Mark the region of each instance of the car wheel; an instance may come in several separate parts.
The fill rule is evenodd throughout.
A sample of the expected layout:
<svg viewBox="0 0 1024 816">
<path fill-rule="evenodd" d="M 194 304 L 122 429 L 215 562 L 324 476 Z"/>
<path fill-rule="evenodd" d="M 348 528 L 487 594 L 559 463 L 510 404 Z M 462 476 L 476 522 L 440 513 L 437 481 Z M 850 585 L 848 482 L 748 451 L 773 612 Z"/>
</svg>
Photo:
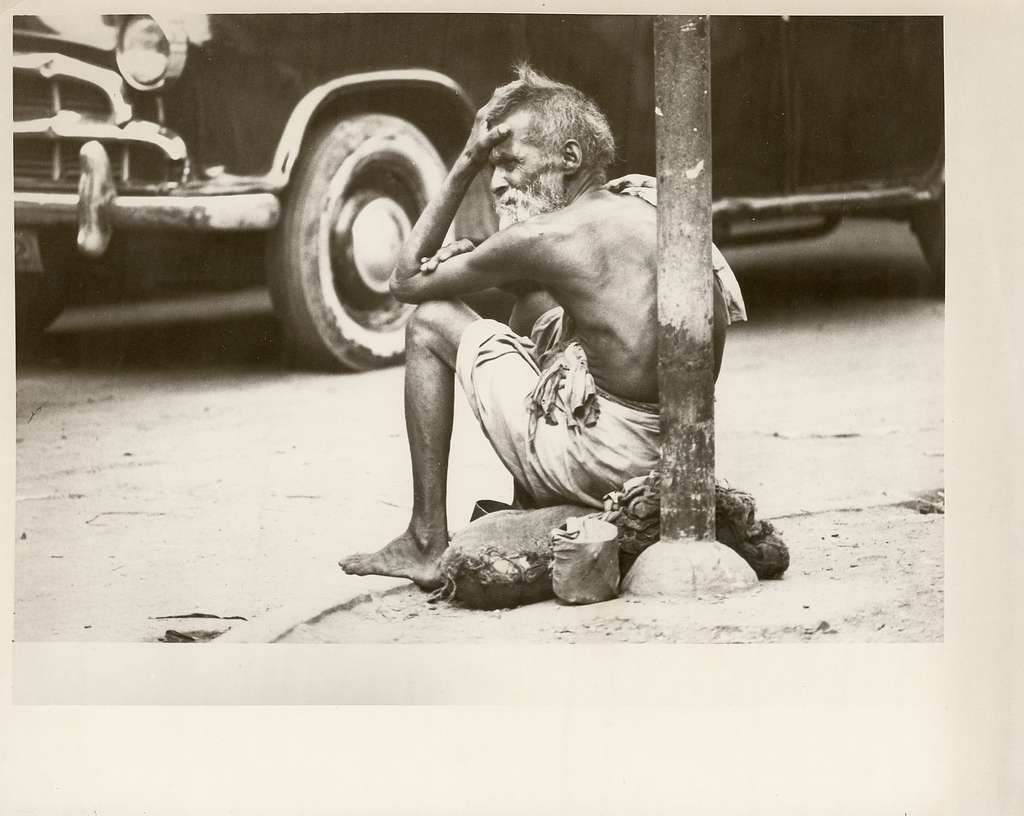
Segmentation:
<svg viewBox="0 0 1024 816">
<path fill-rule="evenodd" d="M 303 366 L 333 369 L 370 369 L 400 362 L 404 352 L 404 328 L 414 308 L 391 297 L 387 284 L 401 246 L 425 205 L 440 188 L 447 169 L 430 141 L 411 123 L 391 115 L 359 114 L 328 124 L 314 132 L 304 150 L 283 203 L 282 219 L 271 239 L 268 275 L 272 298 L 294 359 Z"/>
<path fill-rule="evenodd" d="M 945 281 L 945 236 L 944 195 L 936 200 L 916 208 L 911 216 L 911 226 L 918 240 L 929 269 L 928 289 L 933 294 L 944 297 Z"/>
</svg>

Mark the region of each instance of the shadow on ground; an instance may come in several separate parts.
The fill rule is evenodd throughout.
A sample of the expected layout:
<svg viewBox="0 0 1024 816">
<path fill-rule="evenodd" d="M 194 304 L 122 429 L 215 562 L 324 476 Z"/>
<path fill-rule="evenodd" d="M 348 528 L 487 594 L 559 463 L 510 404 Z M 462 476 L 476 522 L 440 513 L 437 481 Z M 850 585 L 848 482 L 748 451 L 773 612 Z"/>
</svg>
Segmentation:
<svg viewBox="0 0 1024 816">
<path fill-rule="evenodd" d="M 232 295 L 192 296 L 177 301 L 69 309 L 33 348 L 18 348 L 18 369 L 129 370 L 172 370 L 229 369 L 236 372 L 285 371 L 294 367 L 280 328 L 273 317 L 268 295 L 260 289 Z M 768 324 L 827 318 L 829 314 L 861 308 L 872 309 L 872 304 L 927 297 L 927 268 L 913 235 L 905 224 L 869 219 L 850 219 L 834 232 L 819 238 L 723 248 L 741 283 L 752 321 Z M 507 295 L 478 298 L 472 305 L 489 316 L 501 317 L 510 304 Z"/>
<path fill-rule="evenodd" d="M 874 219 L 849 219 L 834 231 L 818 238 L 722 248 L 740 282 L 751 319 L 759 323 L 787 322 L 809 316 L 818 319 L 832 313 L 860 308 L 871 309 L 873 304 L 934 297 L 929 294 L 929 271 L 914 236 L 906 224 Z"/>
</svg>

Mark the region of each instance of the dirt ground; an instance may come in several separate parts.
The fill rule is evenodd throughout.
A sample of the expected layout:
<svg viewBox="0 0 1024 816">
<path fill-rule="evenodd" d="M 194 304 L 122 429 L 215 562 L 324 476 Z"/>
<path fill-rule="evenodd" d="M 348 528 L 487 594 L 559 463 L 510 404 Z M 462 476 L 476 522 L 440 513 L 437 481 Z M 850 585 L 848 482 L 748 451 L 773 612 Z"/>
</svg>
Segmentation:
<svg viewBox="0 0 1024 816">
<path fill-rule="evenodd" d="M 792 566 L 782 581 L 766 583 L 747 596 L 670 605 L 619 601 L 578 609 L 550 603 L 506 613 L 476 613 L 429 605 L 399 580 L 345 577 L 336 566 L 339 556 L 377 547 L 406 524 L 410 498 L 400 369 L 342 376 L 289 371 L 274 354 L 271 323 L 262 306 L 240 317 L 189 315 L 154 326 L 119 326 L 77 312 L 62 318 L 40 355 L 19 364 L 17 384 L 17 494 L 15 498 L 15 638 L 19 641 L 155 641 L 171 630 L 217 633 L 296 608 L 295 625 L 310 619 L 308 604 L 315 599 L 378 593 L 365 607 L 294 630 L 290 637 L 317 640 L 670 640 L 690 642 L 749 640 L 933 640 L 942 638 L 943 517 L 888 505 L 943 486 L 943 303 L 917 294 L 924 263 L 905 225 L 854 221 L 827 239 L 733 250 L 728 254 L 744 286 L 752 321 L 731 331 L 716 399 L 716 464 L 719 477 L 756 496 L 760 517 L 775 519 L 792 551 Z M 464 523 L 475 498 L 509 499 L 510 484 L 460 401 L 454 442 L 449 510 L 454 528 Z"/>
<path fill-rule="evenodd" d="M 750 593 L 667 602 L 621 598 L 610 602 L 575 608 L 553 600 L 517 609 L 490 612 L 462 609 L 448 603 L 427 603 L 428 595 L 410 586 L 375 594 L 371 599 L 312 623 L 301 624 L 278 641 L 353 643 L 384 641 L 404 643 L 447 642 L 669 642 L 696 643 L 821 641 L 941 641 L 943 632 L 943 516 L 892 506 L 861 510 L 808 515 L 779 520 L 779 527 L 790 546 L 794 567 L 782 580 L 766 581 Z"/>
</svg>

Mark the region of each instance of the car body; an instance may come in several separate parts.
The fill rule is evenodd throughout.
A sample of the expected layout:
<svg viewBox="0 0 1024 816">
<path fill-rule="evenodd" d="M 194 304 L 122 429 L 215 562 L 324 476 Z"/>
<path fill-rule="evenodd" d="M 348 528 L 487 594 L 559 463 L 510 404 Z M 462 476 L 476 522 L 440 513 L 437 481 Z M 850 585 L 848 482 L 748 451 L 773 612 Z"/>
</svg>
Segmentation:
<svg viewBox="0 0 1024 816">
<path fill-rule="evenodd" d="M 266 282 L 298 362 L 325 367 L 368 368 L 400 360 L 409 307 L 392 300 L 385 284 L 398 246 L 462 145 L 476 111 L 520 59 L 585 91 L 607 112 L 620 152 L 613 172 L 655 172 L 653 38 L 650 17 L 438 14 L 253 15 L 14 17 L 14 140 L 19 334 L 45 327 L 67 299 L 132 298 L 163 288 L 228 288 Z M 825 230 L 841 215 L 868 210 L 911 220 L 941 282 L 943 169 L 942 18 L 830 18 L 722 17 L 712 20 L 713 206 L 716 240 L 722 243 Z M 495 230 L 493 210 L 482 178 L 464 202 L 452 232 L 479 240 Z"/>
</svg>

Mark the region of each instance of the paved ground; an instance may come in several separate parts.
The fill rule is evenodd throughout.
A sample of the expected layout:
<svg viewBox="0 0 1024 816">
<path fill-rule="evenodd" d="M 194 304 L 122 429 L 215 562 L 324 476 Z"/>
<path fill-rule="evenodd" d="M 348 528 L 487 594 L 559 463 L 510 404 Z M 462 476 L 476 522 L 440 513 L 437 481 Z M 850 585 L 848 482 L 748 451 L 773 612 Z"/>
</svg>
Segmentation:
<svg viewBox="0 0 1024 816">
<path fill-rule="evenodd" d="M 96 310 L 65 314 L 38 354 L 19 363 L 17 387 L 16 640 L 153 641 L 167 630 L 243 630 L 247 624 L 215 619 L 156 619 L 199 612 L 257 620 L 292 615 L 294 625 L 353 591 L 388 592 L 402 582 L 344 576 L 334 564 L 342 554 L 378 546 L 408 518 L 409 492 L 399 370 L 336 376 L 289 372 L 281 362 L 264 294 L 153 314 Z M 793 565 L 785 578 L 742 598 L 683 609 L 621 601 L 584 611 L 546 604 L 513 613 L 476 613 L 428 607 L 419 594 L 403 589 L 374 597 L 365 607 L 292 631 L 290 638 L 313 640 L 475 639 L 622 640 L 933 639 L 942 637 L 942 517 L 896 508 L 870 510 L 943 485 L 942 380 L 943 304 L 919 295 L 924 266 L 910 232 L 898 223 L 858 221 L 821 240 L 728 251 L 745 290 L 752 320 L 731 333 L 717 396 L 718 475 L 757 497 L 760 515 L 776 519 L 792 549 Z M 449 511 L 457 525 L 477 497 L 508 498 L 510 484 L 480 438 L 467 409 L 459 404 Z"/>
</svg>

